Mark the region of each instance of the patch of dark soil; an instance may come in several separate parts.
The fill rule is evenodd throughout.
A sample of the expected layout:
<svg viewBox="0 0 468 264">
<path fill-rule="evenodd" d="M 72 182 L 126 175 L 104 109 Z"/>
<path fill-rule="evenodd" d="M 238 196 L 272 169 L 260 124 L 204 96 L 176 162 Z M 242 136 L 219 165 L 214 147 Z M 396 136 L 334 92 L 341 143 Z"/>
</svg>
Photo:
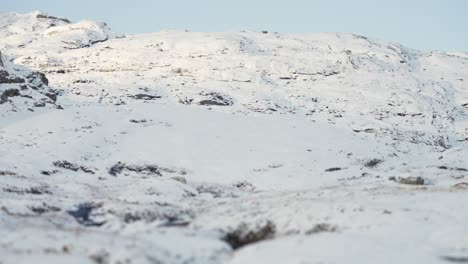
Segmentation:
<svg viewBox="0 0 468 264">
<path fill-rule="evenodd" d="M 244 223 L 240 224 L 237 228 L 231 231 L 226 233 L 222 239 L 229 244 L 231 248 L 235 250 L 247 245 L 259 242 L 265 240 L 273 238 L 276 232 L 276 227 L 274 223 L 270 221 L 268 221 L 261 225 L 257 225 L 256 227 L 252 228 L 248 226 L 248 225 Z"/>
<path fill-rule="evenodd" d="M 79 223 L 85 226 L 102 226 L 105 222 L 106 221 L 101 222 L 97 222 L 92 219 L 91 216 L 92 211 L 102 206 L 101 204 L 89 203 L 81 203 L 83 204 L 79 204 L 75 210 L 71 210 L 67 211 L 67 213 L 74 217 Z"/>
<path fill-rule="evenodd" d="M 80 170 L 86 173 L 90 174 L 94 174 L 95 172 L 91 169 L 84 166 L 72 163 L 65 160 L 61 160 L 63 161 L 57 161 L 53 162 L 53 165 L 56 167 L 62 168 L 64 169 L 71 170 L 76 172 Z"/>
</svg>

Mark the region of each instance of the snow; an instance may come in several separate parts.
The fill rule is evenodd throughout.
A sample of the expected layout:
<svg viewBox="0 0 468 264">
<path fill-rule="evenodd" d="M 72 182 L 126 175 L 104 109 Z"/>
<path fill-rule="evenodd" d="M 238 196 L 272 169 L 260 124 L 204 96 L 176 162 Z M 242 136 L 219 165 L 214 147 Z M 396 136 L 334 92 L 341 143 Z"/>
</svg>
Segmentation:
<svg viewBox="0 0 468 264">
<path fill-rule="evenodd" d="M 1 70 L 23 79 L 25 83 L 0 83 L 0 94 L 10 89 L 18 89 L 19 95 L 7 96 L 0 107 L 0 263 L 363 263 L 438 263 L 465 262 L 468 257 L 467 198 L 468 152 L 468 60 L 465 53 L 421 52 L 397 44 L 345 33 L 297 34 L 262 33 L 253 31 L 213 33 L 169 31 L 137 35 L 124 35 L 113 32 L 105 23 L 89 21 L 73 22 L 37 11 L 28 14 L 0 13 Z M 252 231 L 256 237 L 267 222 L 275 228 L 269 235 L 238 248 L 229 245 L 227 235 Z M 424 180 L 424 185 L 402 184 L 418 177 Z M 48 81 L 42 80 L 36 71 L 45 73 Z M 54 102 L 49 94 L 58 96 Z"/>
</svg>

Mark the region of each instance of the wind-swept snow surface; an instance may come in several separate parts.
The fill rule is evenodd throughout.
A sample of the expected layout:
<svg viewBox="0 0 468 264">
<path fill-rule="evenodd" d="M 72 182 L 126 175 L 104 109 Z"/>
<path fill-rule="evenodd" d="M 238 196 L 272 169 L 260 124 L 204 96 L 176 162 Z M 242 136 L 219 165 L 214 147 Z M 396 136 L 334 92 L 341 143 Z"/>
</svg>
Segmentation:
<svg viewBox="0 0 468 264">
<path fill-rule="evenodd" d="M 420 52 L 395 44 L 350 34 L 287 35 L 270 32 L 201 33 L 170 31 L 139 35 L 117 35 L 104 23 L 85 21 L 76 23 L 40 12 L 26 14 L 0 14 L 0 263 L 343 263 L 468 263 L 468 56 L 463 53 Z"/>
</svg>

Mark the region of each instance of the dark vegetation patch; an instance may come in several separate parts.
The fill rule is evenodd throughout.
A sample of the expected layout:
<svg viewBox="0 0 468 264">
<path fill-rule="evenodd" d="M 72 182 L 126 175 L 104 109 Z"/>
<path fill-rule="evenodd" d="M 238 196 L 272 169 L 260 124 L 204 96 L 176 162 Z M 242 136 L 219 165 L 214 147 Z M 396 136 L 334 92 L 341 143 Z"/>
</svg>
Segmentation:
<svg viewBox="0 0 468 264">
<path fill-rule="evenodd" d="M 79 223 L 85 226 L 102 226 L 105 222 L 106 221 L 98 222 L 94 221 L 91 217 L 92 212 L 96 209 L 101 207 L 102 205 L 103 204 L 89 203 L 81 203 L 83 204 L 79 204 L 75 210 L 71 210 L 67 211 L 67 213 L 74 217 L 77 221 Z"/>
<path fill-rule="evenodd" d="M 253 228 L 246 224 L 242 223 L 235 229 L 226 233 L 222 239 L 230 245 L 232 249 L 236 250 L 244 246 L 273 238 L 276 232 L 276 227 L 274 223 L 270 221 L 268 221 L 265 223 L 257 226 Z"/>
<path fill-rule="evenodd" d="M 86 173 L 90 174 L 94 174 L 95 172 L 91 169 L 87 167 L 69 162 L 65 160 L 61 160 L 63 161 L 57 161 L 53 162 L 53 165 L 56 167 L 65 169 L 77 172 L 78 171 L 80 170 Z"/>
</svg>

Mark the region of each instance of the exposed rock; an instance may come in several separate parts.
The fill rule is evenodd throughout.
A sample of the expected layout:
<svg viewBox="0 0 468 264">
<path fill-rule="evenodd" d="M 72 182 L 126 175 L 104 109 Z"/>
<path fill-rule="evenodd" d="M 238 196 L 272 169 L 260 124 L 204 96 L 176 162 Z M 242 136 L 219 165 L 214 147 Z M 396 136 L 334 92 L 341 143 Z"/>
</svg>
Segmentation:
<svg viewBox="0 0 468 264">
<path fill-rule="evenodd" d="M 444 166 L 440 166 L 436 168 L 439 168 L 437 169 L 446 170 L 450 170 L 459 171 L 468 172 L 468 169 L 459 167 L 450 167 Z"/>
<path fill-rule="evenodd" d="M 61 171 L 58 170 L 54 170 L 50 171 L 41 171 L 41 174 L 44 175 L 49 176 L 57 173 Z"/>
<path fill-rule="evenodd" d="M 459 183 L 458 183 L 452 186 L 453 188 L 458 189 L 468 189 L 468 182 L 461 182 Z"/>
<path fill-rule="evenodd" d="M 0 176 L 13 176 L 17 175 L 16 173 L 9 171 L 0 171 Z"/>
<path fill-rule="evenodd" d="M 57 167 L 65 169 L 74 171 L 76 172 L 80 170 L 86 173 L 90 174 L 94 174 L 95 172 L 91 169 L 84 166 L 72 163 L 65 160 L 61 160 L 63 161 L 57 161 L 53 162 L 53 165 Z"/>
<path fill-rule="evenodd" d="M 40 195 L 45 194 L 52 194 L 48 189 L 48 187 L 46 186 L 39 186 L 27 188 L 19 188 L 15 186 L 8 186 L 2 189 L 6 192 L 16 193 L 21 195 L 26 194 Z"/>
<path fill-rule="evenodd" d="M 57 94 L 50 92 L 46 93 L 44 95 L 51 99 L 54 103 L 55 102 L 57 101 Z"/>
<path fill-rule="evenodd" d="M 42 14 L 37 14 L 36 18 L 48 19 L 57 20 L 64 22 L 68 24 L 72 22 L 71 21 L 67 19 L 63 18 L 59 18 L 54 16 L 50 16 L 45 14 L 40 13 Z"/>
<path fill-rule="evenodd" d="M 170 178 L 176 181 L 180 182 L 184 184 L 187 184 L 187 181 L 185 177 L 177 176 L 172 177 Z"/>
<path fill-rule="evenodd" d="M 421 177 L 413 177 L 409 176 L 411 177 L 390 177 L 389 180 L 395 181 L 402 184 L 413 185 L 423 185 L 425 184 L 425 180 Z"/>
<path fill-rule="evenodd" d="M 209 97 L 209 99 L 202 100 L 198 102 L 199 105 L 206 106 L 229 106 L 233 104 L 232 99 L 225 97 L 227 96 L 220 95 L 222 94 L 211 92 L 213 93 L 209 93 L 205 94 L 205 93 L 200 94 Z"/>
<path fill-rule="evenodd" d="M 324 171 L 326 172 L 330 172 L 339 171 L 343 169 L 344 168 L 338 167 L 331 167 L 333 168 L 329 168 Z"/>
<path fill-rule="evenodd" d="M 39 206 L 31 206 L 30 208 L 33 212 L 38 214 L 42 214 L 50 212 L 57 212 L 61 210 L 60 208 L 55 206 L 51 206 L 45 203 L 41 203 L 43 204 Z"/>
<path fill-rule="evenodd" d="M 307 231 L 306 232 L 307 235 L 316 234 L 326 232 L 335 232 L 337 231 L 337 227 L 329 224 L 327 223 L 322 223 L 315 225 L 313 228 Z"/>
<path fill-rule="evenodd" d="M 276 227 L 274 223 L 268 220 L 266 223 L 258 225 L 254 227 L 249 227 L 249 225 L 245 223 L 241 223 L 237 228 L 225 234 L 223 240 L 229 244 L 231 248 L 235 250 L 240 248 L 246 245 L 254 243 L 273 238 L 276 231 Z"/>
<path fill-rule="evenodd" d="M 167 168 L 161 167 L 157 165 L 152 164 L 140 165 L 136 165 L 123 163 L 119 161 L 108 170 L 109 174 L 113 176 L 117 176 L 125 170 L 132 172 L 141 173 L 141 174 L 150 175 L 162 176 L 164 172 L 165 173 L 177 173 L 181 175 L 185 175 L 187 173 L 183 170 L 178 170 Z"/>
<path fill-rule="evenodd" d="M 144 123 L 149 122 L 145 119 L 138 119 L 140 120 L 134 119 L 130 119 L 130 122 L 133 123 Z"/>
<path fill-rule="evenodd" d="M 468 257 L 460 256 L 442 256 L 441 259 L 448 262 L 455 263 L 468 263 Z"/>
<path fill-rule="evenodd" d="M 20 91 L 18 89 L 12 88 L 4 91 L 0 96 L 0 104 L 2 104 L 8 102 L 8 98 L 11 97 L 19 96 L 20 95 Z"/>
<path fill-rule="evenodd" d="M 381 159 L 372 159 L 364 163 L 364 166 L 370 168 L 376 167 L 378 165 L 384 161 Z"/>
<path fill-rule="evenodd" d="M 152 95 L 146 94 L 137 94 L 133 95 L 129 95 L 128 97 L 132 98 L 136 100 L 154 100 L 162 98 L 161 96 Z"/>
<path fill-rule="evenodd" d="M 11 84 L 14 83 L 25 83 L 25 81 L 24 79 L 17 76 L 11 74 L 5 70 L 1 69 L 0 70 L 0 84 L 5 83 Z"/>
</svg>

